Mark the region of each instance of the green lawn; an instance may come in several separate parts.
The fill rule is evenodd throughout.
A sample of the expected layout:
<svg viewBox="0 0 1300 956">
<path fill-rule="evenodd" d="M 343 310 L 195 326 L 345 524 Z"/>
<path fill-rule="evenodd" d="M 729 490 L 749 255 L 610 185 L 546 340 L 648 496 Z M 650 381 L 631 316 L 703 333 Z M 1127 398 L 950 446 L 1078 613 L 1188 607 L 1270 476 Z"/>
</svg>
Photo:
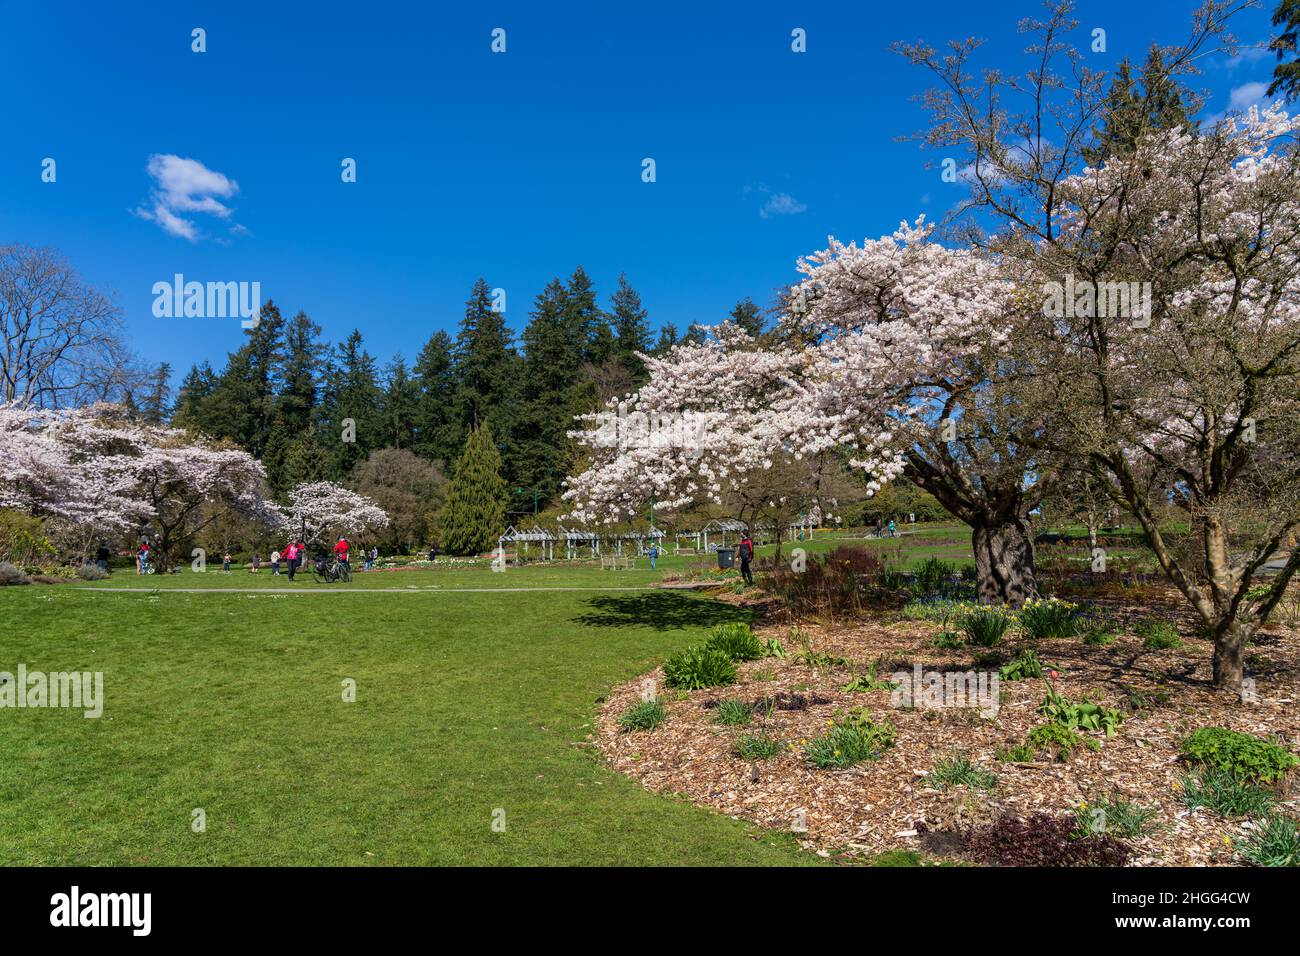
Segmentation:
<svg viewBox="0 0 1300 956">
<path fill-rule="evenodd" d="M 796 864 L 817 862 L 780 835 L 762 835 L 725 817 L 641 790 L 580 747 L 599 696 L 738 613 L 726 605 L 674 591 L 560 591 L 399 594 L 355 589 L 347 596 L 165 593 L 220 573 L 152 579 L 166 590 L 100 594 L 68 585 L 0 589 L 0 670 L 103 671 L 107 706 L 98 721 L 64 709 L 0 711 L 0 864 Z M 517 577 L 549 575 L 555 587 L 586 581 L 588 574 L 531 568 Z M 458 572 L 489 587 L 514 574 Z M 195 807 L 206 811 L 206 833 L 190 832 Z M 357 702 L 342 702 L 343 679 L 356 680 Z M 492 832 L 493 811 L 505 810 L 505 832 Z M 437 574 L 410 572 L 424 586 Z M 603 572 L 607 584 L 624 573 Z"/>
<path fill-rule="evenodd" d="M 352 585 L 317 586 L 303 575 L 286 595 L 287 579 L 238 570 L 142 577 L 121 570 L 105 583 L 0 588 L 0 671 L 103 671 L 106 703 L 100 720 L 63 709 L 0 710 L 0 864 L 195 864 L 807 864 L 820 862 L 781 834 L 762 833 L 710 811 L 649 793 L 605 767 L 583 743 L 601 696 L 742 612 L 706 597 L 652 588 L 662 576 L 714 558 L 664 556 L 657 570 L 601 571 L 598 566 L 532 565 L 495 574 L 484 565 L 358 574 Z M 840 538 L 786 544 L 824 551 Z M 239 588 L 252 593 L 185 593 L 185 588 Z M 190 830 L 195 808 L 206 812 L 206 833 Z M 356 681 L 356 703 L 341 699 L 344 679 Z M 493 832 L 493 814 L 504 810 L 505 832 Z M 920 535 L 907 548 L 930 551 Z"/>
</svg>

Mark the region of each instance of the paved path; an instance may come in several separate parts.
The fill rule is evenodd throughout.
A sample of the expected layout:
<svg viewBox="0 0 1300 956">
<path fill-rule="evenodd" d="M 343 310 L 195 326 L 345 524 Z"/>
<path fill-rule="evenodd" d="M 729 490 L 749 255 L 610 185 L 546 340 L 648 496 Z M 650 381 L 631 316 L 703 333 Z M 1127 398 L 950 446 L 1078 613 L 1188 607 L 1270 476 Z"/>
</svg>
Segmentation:
<svg viewBox="0 0 1300 956">
<path fill-rule="evenodd" d="M 445 588 L 433 586 L 410 586 L 402 588 L 269 588 L 240 588 L 218 587 L 191 588 L 171 587 L 77 587 L 72 590 L 103 592 L 147 594 L 170 593 L 277 594 L 337 594 L 344 593 L 357 594 L 400 593 L 423 594 L 450 593 L 475 593 L 549 591 L 568 591 L 591 592 L 659 590 L 656 586 L 567 587 L 563 586 L 523 587 Z"/>
</svg>

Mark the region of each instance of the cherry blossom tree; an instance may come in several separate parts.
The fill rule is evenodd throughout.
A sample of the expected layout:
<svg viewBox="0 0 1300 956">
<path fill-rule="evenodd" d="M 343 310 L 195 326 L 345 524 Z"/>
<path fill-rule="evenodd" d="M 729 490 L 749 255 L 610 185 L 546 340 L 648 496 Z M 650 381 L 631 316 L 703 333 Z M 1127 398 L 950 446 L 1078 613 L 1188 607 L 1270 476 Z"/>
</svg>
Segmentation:
<svg viewBox="0 0 1300 956">
<path fill-rule="evenodd" d="M 805 454 L 791 437 L 803 427 L 811 427 L 811 406 L 799 400 L 800 349 L 765 349 L 734 323 L 723 323 L 702 341 L 680 343 L 661 356 L 641 355 L 651 379 L 636 393 L 610 402 L 604 411 L 579 417 L 585 428 L 570 433 L 586 449 L 586 468 L 568 479 L 564 495 L 573 519 L 586 523 L 612 525 L 644 514 L 651 499 L 657 513 L 679 513 L 712 504 L 745 521 L 785 516 L 801 496 L 809 506 L 833 494 L 827 490 L 840 463 L 819 452 Z"/>
<path fill-rule="evenodd" d="M 872 476 L 871 489 L 904 474 L 971 527 L 980 601 L 1016 605 L 1037 595 L 1030 514 L 1054 479 L 1055 470 L 1039 451 L 1046 422 L 1019 400 L 1018 383 L 1028 371 L 1006 347 L 1024 321 L 1024 297 L 997 261 L 974 250 L 950 248 L 933 241 L 931 228 L 920 218 L 885 238 L 846 245 L 832 238 L 827 248 L 799 261 L 804 280 L 792 289 L 785 324 L 791 336 L 808 343 L 801 401 L 808 405 L 800 428 L 790 436 L 808 453 L 839 447 L 849 449 L 854 463 Z"/>
<path fill-rule="evenodd" d="M 1050 309 L 1025 342 L 1051 380 L 1049 412 L 1062 425 L 1061 444 L 1107 479 L 1102 486 L 1142 524 L 1161 567 L 1190 604 L 1215 642 L 1213 673 L 1216 686 L 1240 689 L 1246 645 L 1279 601 L 1300 563 L 1300 548 L 1282 549 L 1300 525 L 1300 272 L 1300 119 L 1275 108 L 1229 120 L 1206 132 L 1176 131 L 1146 136 L 1130 154 L 1062 182 L 1061 232 L 1052 243 L 1035 242 L 1033 261 L 1048 289 L 1070 279 L 1080 292 L 1072 309 Z M 1114 314 L 1124 289 L 1135 291 L 1144 310 Z M 1187 533 L 1161 520 L 1169 502 L 1183 514 Z M 1260 571 L 1273 558 L 1281 559 L 1280 571 L 1261 582 Z"/>
<path fill-rule="evenodd" d="M 0 457 L 6 464 L 0 476 L 0 507 L 11 508 L 79 530 L 87 541 L 99 534 L 123 534 L 148 518 L 148 507 L 133 494 L 135 476 L 116 455 L 103 453 L 79 442 L 76 437 L 91 417 L 100 413 L 104 407 L 69 411 L 23 408 L 12 404 L 0 406 Z"/>
<path fill-rule="evenodd" d="M 0 453 L 14 464 L 0 483 L 0 504 L 76 525 L 89 537 L 146 528 L 153 530 L 159 569 L 169 569 L 175 548 L 223 514 L 233 512 L 269 519 L 265 474 L 260 463 L 238 448 L 191 436 L 183 430 L 142 424 L 128 418 L 121 406 L 98 404 L 59 412 L 6 407 L 0 411 Z"/>
<path fill-rule="evenodd" d="M 319 481 L 298 485 L 290 491 L 286 505 L 279 509 L 279 525 L 291 534 L 299 535 L 304 542 L 315 542 L 334 535 L 354 536 L 386 527 L 389 523 L 389 516 L 369 498 L 354 491 L 328 481 Z"/>
</svg>

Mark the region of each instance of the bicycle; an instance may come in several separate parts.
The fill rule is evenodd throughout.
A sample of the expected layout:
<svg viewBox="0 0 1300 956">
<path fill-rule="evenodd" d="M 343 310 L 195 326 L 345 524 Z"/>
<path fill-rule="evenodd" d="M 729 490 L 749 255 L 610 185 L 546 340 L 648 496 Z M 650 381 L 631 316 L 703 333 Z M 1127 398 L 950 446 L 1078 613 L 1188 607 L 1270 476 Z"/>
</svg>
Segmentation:
<svg viewBox="0 0 1300 956">
<path fill-rule="evenodd" d="M 351 574 L 349 565 L 336 559 L 330 560 L 321 559 L 315 562 L 313 568 L 313 580 L 317 583 L 330 584 L 340 582 L 351 583 Z"/>
</svg>

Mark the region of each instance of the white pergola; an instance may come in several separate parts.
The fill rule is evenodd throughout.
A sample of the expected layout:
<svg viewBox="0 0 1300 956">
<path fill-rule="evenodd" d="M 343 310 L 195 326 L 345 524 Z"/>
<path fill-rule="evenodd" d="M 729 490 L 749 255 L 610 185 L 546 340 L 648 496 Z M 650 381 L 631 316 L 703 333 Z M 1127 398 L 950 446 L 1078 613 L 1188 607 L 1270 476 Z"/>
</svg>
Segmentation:
<svg viewBox="0 0 1300 956">
<path fill-rule="evenodd" d="M 504 563 L 504 547 L 506 543 L 516 544 L 516 559 L 518 562 L 518 544 L 523 543 L 526 555 L 535 541 L 540 545 L 543 560 L 554 560 L 554 544 L 557 539 L 554 534 L 534 524 L 531 528 L 517 529 L 512 526 L 508 527 L 505 533 L 499 537 L 498 546 L 498 559 Z"/>
<path fill-rule="evenodd" d="M 630 531 L 620 532 L 607 536 L 614 541 L 615 553 L 622 555 L 622 545 L 624 541 L 632 541 L 637 543 L 638 553 L 645 553 L 648 547 L 647 542 L 653 539 L 662 553 L 662 542 L 666 533 L 652 525 L 648 531 Z"/>
<path fill-rule="evenodd" d="M 559 526 L 560 536 L 565 542 L 567 560 L 577 559 L 579 550 L 585 545 L 589 548 L 591 558 L 599 557 L 601 550 L 601 538 L 598 532 L 585 529 L 571 529 Z"/>
</svg>

